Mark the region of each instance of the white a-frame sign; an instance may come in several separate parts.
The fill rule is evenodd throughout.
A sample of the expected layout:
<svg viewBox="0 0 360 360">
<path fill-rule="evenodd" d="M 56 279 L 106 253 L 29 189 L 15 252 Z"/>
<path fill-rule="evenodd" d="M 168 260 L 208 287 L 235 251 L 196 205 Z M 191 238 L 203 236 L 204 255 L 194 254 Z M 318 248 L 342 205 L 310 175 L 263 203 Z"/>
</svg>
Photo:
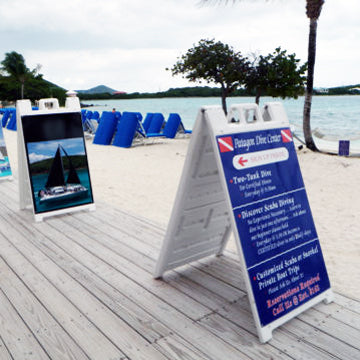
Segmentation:
<svg viewBox="0 0 360 360">
<path fill-rule="evenodd" d="M 166 271 L 210 255 L 222 253 L 231 232 L 234 234 L 242 266 L 253 316 L 261 343 L 270 340 L 274 329 L 320 301 L 331 302 L 333 296 L 299 166 L 291 132 L 285 111 L 280 103 L 267 103 L 261 113 L 256 104 L 233 105 L 227 119 L 220 107 L 205 107 L 200 110 L 196 121 L 173 210 L 154 275 L 158 279 Z"/>
<path fill-rule="evenodd" d="M 47 217 L 85 209 L 94 210 L 95 206 L 93 198 L 80 110 L 80 105 L 78 97 L 68 97 L 64 108 L 60 108 L 57 99 L 40 99 L 38 110 L 33 110 L 29 100 L 18 100 L 16 107 L 17 115 L 18 149 L 19 183 L 20 209 L 33 208 L 35 220 L 40 221 Z"/>
</svg>

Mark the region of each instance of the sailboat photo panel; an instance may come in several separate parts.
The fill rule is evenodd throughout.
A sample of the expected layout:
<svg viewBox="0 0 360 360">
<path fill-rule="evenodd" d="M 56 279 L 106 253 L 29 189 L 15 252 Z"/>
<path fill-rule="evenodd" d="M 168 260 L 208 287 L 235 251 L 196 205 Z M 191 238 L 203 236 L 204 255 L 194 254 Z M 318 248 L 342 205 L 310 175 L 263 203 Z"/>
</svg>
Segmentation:
<svg viewBox="0 0 360 360">
<path fill-rule="evenodd" d="M 76 112 L 70 113 L 27 115 L 21 117 L 31 188 L 35 214 L 53 211 L 93 203 L 93 198 L 85 144 L 84 140 L 80 113 Z"/>
<path fill-rule="evenodd" d="M 8 156 L 5 140 L 3 134 L 2 128 L 0 125 L 0 179 L 3 179 L 8 178 L 12 176 L 12 173 Z"/>
</svg>

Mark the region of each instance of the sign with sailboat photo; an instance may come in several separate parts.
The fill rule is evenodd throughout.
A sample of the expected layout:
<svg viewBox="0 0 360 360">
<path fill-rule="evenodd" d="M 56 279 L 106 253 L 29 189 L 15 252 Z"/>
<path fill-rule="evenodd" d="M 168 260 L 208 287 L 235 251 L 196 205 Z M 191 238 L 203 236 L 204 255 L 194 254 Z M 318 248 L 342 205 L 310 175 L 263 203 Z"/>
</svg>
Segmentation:
<svg viewBox="0 0 360 360">
<path fill-rule="evenodd" d="M 23 136 L 23 151 L 28 172 L 27 178 L 30 185 L 32 202 L 36 220 L 41 220 L 45 217 L 72 211 L 76 209 L 80 210 L 85 206 L 90 205 L 94 206 L 88 163 L 80 112 L 69 109 L 52 109 L 34 111 L 20 115 L 19 119 L 20 130 Z M 20 201 L 22 209 L 26 205 L 24 201 Z M 19 181 L 21 171 L 19 168 Z M 21 161 L 19 157 L 19 167 Z"/>
<path fill-rule="evenodd" d="M 8 179 L 12 177 L 12 173 L 9 161 L 8 156 L 7 150 L 4 137 L 3 134 L 2 128 L 0 125 L 0 179 Z"/>
</svg>

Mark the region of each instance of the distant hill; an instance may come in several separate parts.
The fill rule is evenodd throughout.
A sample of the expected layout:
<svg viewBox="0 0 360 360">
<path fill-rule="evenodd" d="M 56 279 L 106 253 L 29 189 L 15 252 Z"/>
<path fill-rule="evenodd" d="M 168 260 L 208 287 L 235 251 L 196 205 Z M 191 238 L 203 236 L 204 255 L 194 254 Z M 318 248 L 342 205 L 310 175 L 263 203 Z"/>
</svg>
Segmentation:
<svg viewBox="0 0 360 360">
<path fill-rule="evenodd" d="M 112 94 L 117 91 L 111 88 L 104 85 L 101 85 L 97 86 L 87 90 L 76 90 L 76 92 L 84 94 L 103 94 L 105 93 Z"/>
<path fill-rule="evenodd" d="M 317 95 L 351 95 L 355 94 L 356 95 L 360 94 L 360 84 L 356 84 L 354 85 L 349 85 L 336 87 L 326 88 L 315 88 L 314 90 L 314 94 Z"/>
</svg>

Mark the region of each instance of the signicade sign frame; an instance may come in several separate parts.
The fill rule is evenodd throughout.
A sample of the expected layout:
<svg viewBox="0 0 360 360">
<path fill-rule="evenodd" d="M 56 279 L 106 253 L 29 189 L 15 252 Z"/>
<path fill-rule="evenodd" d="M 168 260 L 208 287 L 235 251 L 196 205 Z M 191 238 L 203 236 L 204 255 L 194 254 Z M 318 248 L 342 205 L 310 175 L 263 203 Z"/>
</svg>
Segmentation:
<svg viewBox="0 0 360 360">
<path fill-rule="evenodd" d="M 39 110 L 32 110 L 30 100 L 17 100 L 18 159 L 19 169 L 19 187 L 20 209 L 31 208 L 36 222 L 41 221 L 45 218 L 76 211 L 87 210 L 95 210 L 84 137 L 82 129 L 79 98 L 75 97 L 68 97 L 64 108 L 60 108 L 57 99 L 40 99 L 39 104 Z M 48 151 L 55 146 L 59 149 L 52 156 L 52 163 L 55 162 L 56 156 L 61 164 L 62 174 L 66 182 L 70 179 L 70 171 L 72 174 L 71 179 L 74 184 L 63 186 L 61 191 L 61 186 L 53 185 L 53 192 L 47 194 L 47 189 L 37 191 L 35 187 L 35 177 L 31 172 L 32 166 L 30 158 L 33 154 L 31 146 L 39 145 L 48 147 L 43 155 L 49 157 Z M 73 164 L 73 155 L 69 149 L 70 145 L 78 148 L 81 154 L 77 159 L 85 168 L 85 175 L 79 175 L 79 171 Z M 65 178 L 63 163 L 63 158 L 67 161 L 68 173 Z M 49 181 L 50 172 L 55 173 L 52 169 L 57 166 L 52 164 L 49 170 L 47 185 Z M 44 196 L 44 190 L 45 190 L 44 205 L 40 203 L 40 196 Z M 86 187 L 81 185 L 86 177 Z M 66 196 L 61 197 L 62 193 Z"/>
<path fill-rule="evenodd" d="M 234 234 L 253 315 L 260 341 L 265 342 L 271 339 L 273 330 L 309 308 L 322 301 L 329 303 L 334 299 L 331 289 L 301 175 L 286 113 L 280 103 L 267 103 L 262 113 L 256 104 L 233 105 L 227 119 L 220 107 L 205 107 L 200 110 L 195 125 L 173 209 L 154 274 L 154 278 L 160 278 L 166 271 L 210 255 L 221 255 L 232 230 Z M 297 175 L 295 186 L 289 178 L 277 184 L 275 179 L 289 169 Z M 256 177 L 261 175 L 258 169 L 262 169 L 268 187 L 261 193 L 262 183 L 257 183 Z M 268 251 L 268 258 L 254 255 L 254 250 L 246 244 L 251 244 L 258 251 Z M 270 247 L 258 246 L 268 240 L 272 246 L 278 246 L 278 252 Z M 251 227 L 249 218 L 257 219 L 259 227 Z M 226 165 L 227 151 L 233 163 Z M 250 172 L 242 172 L 241 166 L 252 168 Z M 227 141 L 237 141 L 238 153 L 234 152 L 235 144 Z M 278 239 L 265 238 L 272 232 Z M 303 270 L 309 266 L 314 275 Z M 237 171 L 241 175 L 233 177 L 232 171 Z M 260 215 L 267 210 L 270 217 Z M 271 176 L 271 168 L 275 172 L 280 174 Z M 250 190 L 245 195 L 246 183 Z M 273 225 L 277 221 L 283 228 Z M 269 142 L 277 143 L 268 148 Z M 253 272 L 257 265 L 260 270 Z M 241 210 L 242 205 L 249 210 Z M 283 211 L 277 208 L 281 204 Z"/>
</svg>

